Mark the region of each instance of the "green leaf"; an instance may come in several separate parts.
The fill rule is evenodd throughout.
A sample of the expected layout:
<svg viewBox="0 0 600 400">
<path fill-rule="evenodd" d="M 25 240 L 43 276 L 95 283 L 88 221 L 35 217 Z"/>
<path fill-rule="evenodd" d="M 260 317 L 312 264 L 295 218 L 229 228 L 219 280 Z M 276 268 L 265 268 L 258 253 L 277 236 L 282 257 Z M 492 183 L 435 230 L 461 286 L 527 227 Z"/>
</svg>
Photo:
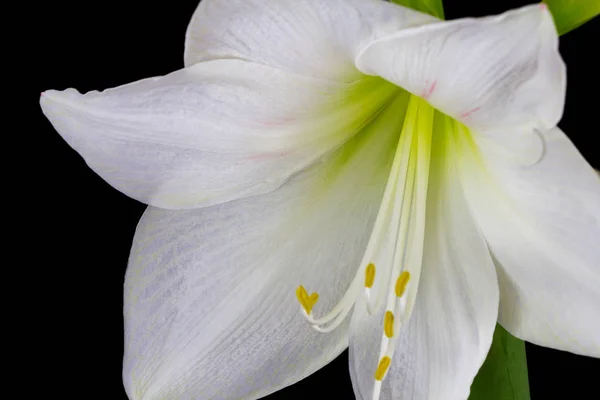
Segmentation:
<svg viewBox="0 0 600 400">
<path fill-rule="evenodd" d="M 525 343 L 509 334 L 504 328 L 497 324 L 494 334 L 493 342 L 487 357 L 472 385 L 469 400 L 530 400 L 526 355 L 525 350 Z"/>
<path fill-rule="evenodd" d="M 438 18 L 444 19 L 444 13 L 443 9 L 442 0 L 391 0 L 391 2 L 396 4 L 429 14 Z"/>
<path fill-rule="evenodd" d="M 576 28 L 600 14 L 600 0 L 544 0 L 543 2 L 547 4 L 551 12 L 559 35 L 562 35 Z"/>
</svg>

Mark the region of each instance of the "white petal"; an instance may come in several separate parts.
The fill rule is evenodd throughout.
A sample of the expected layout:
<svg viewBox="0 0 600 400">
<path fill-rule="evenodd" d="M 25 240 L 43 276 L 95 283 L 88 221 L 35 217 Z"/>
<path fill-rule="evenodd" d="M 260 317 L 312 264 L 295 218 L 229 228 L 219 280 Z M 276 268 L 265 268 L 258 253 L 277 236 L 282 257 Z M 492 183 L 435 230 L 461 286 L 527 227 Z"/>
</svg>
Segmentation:
<svg viewBox="0 0 600 400">
<path fill-rule="evenodd" d="M 558 40 L 551 15 L 544 6 L 534 5 L 493 17 L 449 21 L 401 31 L 383 38 L 371 44 L 357 58 L 357 67 L 365 73 L 380 76 L 429 101 L 434 107 L 480 131 L 491 129 L 502 131 L 507 128 L 535 128 L 543 130 L 553 127 L 562 115 L 565 92 L 565 68 L 558 52 Z"/>
<path fill-rule="evenodd" d="M 131 399 L 255 399 L 304 378 L 337 356 L 347 345 L 347 322 L 331 334 L 318 333 L 311 328 L 301 314 L 294 292 L 299 284 L 321 295 L 314 313 L 331 308 L 345 291 L 360 262 L 379 204 L 392 160 L 391 152 L 402 123 L 396 116 L 398 104 L 393 104 L 363 131 L 322 164 L 313 166 L 273 192 L 196 210 L 168 211 L 150 207 L 138 227 L 127 274 L 125 302 L 126 346 L 124 374 L 125 385 Z"/>
<path fill-rule="evenodd" d="M 354 60 L 360 49 L 379 37 L 402 29 L 436 21 L 434 17 L 378 0 L 281 0 L 275 1 L 253 0 L 203 0 L 198 7 L 187 30 L 185 50 L 185 64 L 190 65 L 203 61 L 224 58 L 238 58 L 263 63 L 310 76 L 339 80 L 351 80 L 361 75 L 355 67 Z"/>
<path fill-rule="evenodd" d="M 442 151 L 432 154 L 432 166 L 427 205 L 427 220 L 423 263 L 414 310 L 409 322 L 399 332 L 400 337 L 389 371 L 382 383 L 381 399 L 440 400 L 468 399 L 471 384 L 485 358 L 490 347 L 497 319 L 499 295 L 494 265 L 486 244 L 468 206 L 452 159 L 445 161 Z M 379 361 L 379 343 L 382 333 L 383 308 L 378 314 L 367 315 L 362 304 L 356 304 L 350 332 L 350 370 L 357 399 L 370 400 L 374 383 L 374 373 Z"/>
<path fill-rule="evenodd" d="M 148 79 L 101 92 L 92 92 L 82 95 L 72 89 L 61 92 L 49 91 L 42 94 L 41 105 L 45 114 L 65 140 L 82 155 L 90 167 L 117 189 L 138 200 L 161 208 L 182 209 L 209 205 L 273 190 L 294 174 L 341 144 L 358 131 L 381 107 L 395 87 L 381 79 L 369 77 L 345 84 L 304 77 L 267 66 L 238 60 L 217 60 L 196 65 L 162 77 Z"/>
<path fill-rule="evenodd" d="M 475 174 L 472 166 L 464 174 L 472 183 L 469 197 L 496 261 L 501 291 L 500 323 L 515 336 L 540 345 L 600 358 L 600 179 L 564 134 L 556 128 L 542 134 L 545 144 L 545 155 L 539 163 L 528 167 L 521 167 L 506 163 L 487 152 L 484 144 L 481 148 L 485 155 L 490 175 Z"/>
</svg>

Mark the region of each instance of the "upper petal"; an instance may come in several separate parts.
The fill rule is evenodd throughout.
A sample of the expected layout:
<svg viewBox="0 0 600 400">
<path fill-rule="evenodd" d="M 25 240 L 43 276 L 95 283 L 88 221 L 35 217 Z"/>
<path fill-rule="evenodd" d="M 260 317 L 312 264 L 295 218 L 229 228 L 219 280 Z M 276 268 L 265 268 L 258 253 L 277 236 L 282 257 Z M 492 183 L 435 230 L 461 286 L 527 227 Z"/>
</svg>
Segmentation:
<svg viewBox="0 0 600 400">
<path fill-rule="evenodd" d="M 95 91 L 82 95 L 72 89 L 61 92 L 49 91 L 42 94 L 41 105 L 45 114 L 65 140 L 82 155 L 90 167 L 117 189 L 138 200 L 161 208 L 182 209 L 209 205 L 272 190 L 280 185 L 292 175 L 339 146 L 363 127 L 385 103 L 396 88 L 381 79 L 365 78 L 346 83 L 335 82 L 302 76 L 264 65 L 240 60 L 217 60 L 199 64 L 162 77 L 147 79 L 101 92 Z"/>
<path fill-rule="evenodd" d="M 484 143 L 479 146 L 484 155 L 488 173 L 480 172 L 474 165 L 465 163 L 464 178 L 469 184 L 469 199 L 496 261 L 501 291 L 500 323 L 515 336 L 537 344 L 575 353 L 600 357 L 600 229 L 600 178 L 559 128 L 542 133 L 546 153 L 539 163 L 526 167 L 507 163 L 488 150 Z"/>
<path fill-rule="evenodd" d="M 431 16 L 379 0 L 221 0 L 203 0 L 199 5 L 188 27 L 185 45 L 185 64 L 190 65 L 203 61 L 224 58 L 239 58 L 274 66 L 306 75 L 338 80 L 351 80 L 362 74 L 355 67 L 354 60 L 359 51 L 367 44 L 380 37 L 403 29 L 437 21 Z"/>
<path fill-rule="evenodd" d="M 195 210 L 171 211 L 150 207 L 137 228 L 126 278 L 125 298 L 126 348 L 124 368 L 125 385 L 131 400 L 176 399 L 255 399 L 302 379 L 337 356 L 347 346 L 347 322 L 328 336 L 314 331 L 301 315 L 301 308 L 295 297 L 296 286 L 303 284 L 321 294 L 317 308 L 328 309 L 339 300 L 357 269 L 376 215 L 393 155 L 389 150 L 398 138 L 399 125 L 394 108 L 388 108 L 362 132 L 323 162 L 304 171 L 273 192 Z"/>
<path fill-rule="evenodd" d="M 558 51 L 558 39 L 551 15 L 545 7 L 533 5 L 492 17 L 474 19 L 469 18 L 437 23 L 405 30 L 383 37 L 367 46 L 356 59 L 357 68 L 365 73 L 380 76 L 427 100 L 436 108 L 479 131 L 495 130 L 503 133 L 507 128 L 523 130 L 537 129 L 544 130 L 554 127 L 562 115 L 565 93 L 565 68 Z"/>
<path fill-rule="evenodd" d="M 485 359 L 491 343 L 497 319 L 499 295 L 495 269 L 487 245 L 465 198 L 465 194 L 458 177 L 453 151 L 441 151 L 451 139 L 434 135 L 432 163 L 427 204 L 427 217 L 422 269 L 413 314 L 399 333 L 399 341 L 388 372 L 382 383 L 381 399 L 442 400 L 466 400 L 474 378 Z M 374 381 L 374 374 L 380 355 L 379 343 L 382 333 L 384 308 L 370 316 L 366 313 L 364 304 L 357 304 L 353 315 L 350 336 L 350 368 L 354 389 L 358 399 L 370 400 Z"/>
</svg>

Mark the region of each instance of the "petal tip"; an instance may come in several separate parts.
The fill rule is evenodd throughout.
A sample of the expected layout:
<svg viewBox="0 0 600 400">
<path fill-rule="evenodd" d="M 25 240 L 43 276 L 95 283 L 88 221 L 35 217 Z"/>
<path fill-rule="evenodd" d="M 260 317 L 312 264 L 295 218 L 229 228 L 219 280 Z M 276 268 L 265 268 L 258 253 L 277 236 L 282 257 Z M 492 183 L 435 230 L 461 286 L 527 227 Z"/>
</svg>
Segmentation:
<svg viewBox="0 0 600 400">
<path fill-rule="evenodd" d="M 53 95 L 53 92 L 57 92 L 54 90 L 45 90 L 47 91 L 42 91 L 40 94 L 40 103 L 43 104 L 43 103 L 48 101 L 50 97 L 51 99 Z"/>
<path fill-rule="evenodd" d="M 61 98 L 65 97 L 63 93 L 67 91 L 60 91 L 51 89 L 41 92 L 40 97 L 40 103 L 43 109 L 45 105 L 47 105 L 51 102 L 60 102 Z"/>
<path fill-rule="evenodd" d="M 60 99 L 60 92 L 53 90 L 47 90 L 40 93 L 40 105 L 44 114 L 48 117 L 48 114 L 53 105 L 57 103 L 57 99 Z"/>
<path fill-rule="evenodd" d="M 64 112 L 69 109 L 73 109 L 76 104 L 81 103 L 82 95 L 76 90 L 72 88 L 60 91 L 51 89 L 42 92 L 40 96 L 40 105 L 44 114 L 48 118 Z"/>
</svg>

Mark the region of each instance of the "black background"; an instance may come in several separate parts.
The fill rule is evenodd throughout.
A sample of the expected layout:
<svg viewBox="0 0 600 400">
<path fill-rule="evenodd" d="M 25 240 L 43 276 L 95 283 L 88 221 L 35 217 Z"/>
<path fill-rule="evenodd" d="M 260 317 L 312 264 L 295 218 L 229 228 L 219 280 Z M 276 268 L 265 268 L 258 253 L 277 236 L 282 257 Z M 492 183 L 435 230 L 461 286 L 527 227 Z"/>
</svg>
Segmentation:
<svg viewBox="0 0 600 400">
<path fill-rule="evenodd" d="M 27 74 L 26 81 L 33 85 L 27 93 L 27 124 L 33 124 L 32 132 L 26 136 L 30 171 L 20 168 L 26 175 L 28 192 L 24 197 L 28 242 L 36 243 L 24 255 L 32 264 L 31 273 L 36 282 L 34 300 L 39 308 L 30 319 L 37 325 L 29 344 L 35 366 L 36 386 L 52 397 L 67 399 L 126 399 L 121 380 L 121 368 L 123 348 L 122 288 L 127 259 L 135 227 L 145 207 L 112 188 L 88 168 L 78 154 L 65 143 L 42 115 L 38 106 L 39 93 L 44 90 L 74 87 L 83 92 L 111 87 L 148 77 L 166 74 L 183 66 L 183 40 L 186 27 L 197 4 L 197 0 L 161 2 L 104 0 L 100 2 L 42 2 L 34 7 L 34 21 L 28 21 L 33 39 L 23 45 L 30 58 L 21 68 L 31 67 L 36 73 Z M 561 125 L 595 169 L 600 167 L 598 103 L 600 63 L 597 55 L 600 21 L 596 20 L 561 38 L 561 53 L 568 67 L 567 105 Z M 532 400 L 557 398 L 574 399 L 599 398 L 598 384 L 600 361 L 527 344 Z M 302 396 L 312 399 L 353 398 L 347 367 L 347 352 L 332 363 L 304 381 L 272 395 L 268 399 L 288 399 Z M 474 2 L 444 0 L 447 19 L 492 14 L 523 5 L 528 2 L 499 0 Z M 38 398 L 32 395 L 18 398 Z"/>
</svg>

